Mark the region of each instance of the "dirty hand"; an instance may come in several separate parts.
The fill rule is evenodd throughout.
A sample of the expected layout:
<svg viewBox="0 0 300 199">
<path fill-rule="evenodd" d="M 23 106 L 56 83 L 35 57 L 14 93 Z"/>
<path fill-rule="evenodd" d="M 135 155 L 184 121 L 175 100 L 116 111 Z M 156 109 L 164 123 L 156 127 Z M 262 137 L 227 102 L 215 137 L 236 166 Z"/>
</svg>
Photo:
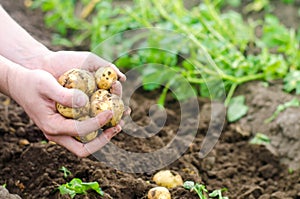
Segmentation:
<svg viewBox="0 0 300 199">
<path fill-rule="evenodd" d="M 82 92 L 78 90 L 64 88 L 58 83 L 55 77 L 75 64 L 80 65 L 80 62 L 71 56 L 69 64 L 63 61 L 68 60 L 66 55 L 69 53 L 63 53 L 58 56 L 57 60 L 53 59 L 50 63 L 54 64 L 46 71 L 37 69 L 31 70 L 16 64 L 15 65 L 17 66 L 12 69 L 8 78 L 9 90 L 9 94 L 16 102 L 22 106 L 28 115 L 43 132 L 48 139 L 57 143 L 63 146 L 75 154 L 80 157 L 85 157 L 92 153 L 94 153 L 108 143 L 112 137 L 122 130 L 120 125 L 105 130 L 99 137 L 88 143 L 82 143 L 76 140 L 73 136 L 81 136 L 100 128 L 112 118 L 112 111 L 106 111 L 99 114 L 95 117 L 84 121 L 79 121 L 65 118 L 56 112 L 55 101 L 66 106 L 71 106 L 80 107 L 85 105 L 88 99 L 88 97 Z M 86 66 L 90 66 L 92 70 L 97 68 L 96 61 L 91 58 Z M 120 74 L 121 78 L 126 78 Z"/>
</svg>

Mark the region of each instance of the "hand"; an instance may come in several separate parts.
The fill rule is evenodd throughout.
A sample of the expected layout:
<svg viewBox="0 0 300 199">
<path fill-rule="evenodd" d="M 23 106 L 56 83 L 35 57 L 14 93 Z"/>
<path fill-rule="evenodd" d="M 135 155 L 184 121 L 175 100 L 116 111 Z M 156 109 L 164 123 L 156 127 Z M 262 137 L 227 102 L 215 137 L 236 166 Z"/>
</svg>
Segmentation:
<svg viewBox="0 0 300 199">
<path fill-rule="evenodd" d="M 65 118 L 56 112 L 55 101 L 66 106 L 71 106 L 80 107 L 85 105 L 87 101 L 87 96 L 81 91 L 74 89 L 68 89 L 61 86 L 53 75 L 49 73 L 52 69 L 56 76 L 68 69 L 73 67 L 73 63 L 76 63 L 75 59 L 69 59 L 70 65 L 65 63 L 63 57 L 68 55 L 67 51 L 62 53 L 57 54 L 58 58 L 62 55 L 59 68 L 54 58 L 51 63 L 55 64 L 49 67 L 47 72 L 43 70 L 30 70 L 20 66 L 14 68 L 9 77 L 9 89 L 11 97 L 22 106 L 28 115 L 43 132 L 48 139 L 62 145 L 75 154 L 80 157 L 84 157 L 97 151 L 110 141 L 111 138 L 121 131 L 121 125 L 107 129 L 98 137 L 92 141 L 84 144 L 74 139 L 74 136 L 81 136 L 100 128 L 112 118 L 112 112 L 110 111 L 103 112 L 93 118 L 83 121 L 78 121 Z M 95 70 L 97 67 L 94 58 L 88 61 L 86 67 L 91 70 Z M 119 73 L 118 73 L 122 80 L 125 76 Z M 86 52 L 80 55 L 91 55 Z M 118 87 L 116 90 L 120 89 L 120 83 Z M 77 99 L 76 100 L 73 105 L 73 99 Z M 104 60 L 102 64 L 107 64 Z"/>
<path fill-rule="evenodd" d="M 82 51 L 56 51 L 58 52 L 49 51 L 49 53 L 48 53 L 42 57 L 36 58 L 41 60 L 40 63 L 41 63 L 40 68 L 49 72 L 56 78 L 57 78 L 65 72 L 73 68 L 79 68 L 90 71 L 91 72 L 95 72 L 98 68 L 108 66 L 112 67 L 117 73 L 120 81 L 124 81 L 126 80 L 126 76 L 113 64 L 105 60 L 90 52 Z"/>
</svg>

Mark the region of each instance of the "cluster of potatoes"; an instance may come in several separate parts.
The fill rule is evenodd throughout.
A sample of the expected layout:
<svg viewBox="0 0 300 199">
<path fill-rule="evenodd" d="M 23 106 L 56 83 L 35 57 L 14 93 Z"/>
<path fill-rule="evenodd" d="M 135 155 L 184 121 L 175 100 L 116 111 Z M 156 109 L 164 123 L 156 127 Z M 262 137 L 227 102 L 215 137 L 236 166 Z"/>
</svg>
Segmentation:
<svg viewBox="0 0 300 199">
<path fill-rule="evenodd" d="M 80 69 L 72 69 L 66 72 L 58 78 L 58 82 L 63 86 L 70 89 L 78 89 L 84 92 L 89 98 L 88 103 L 83 107 L 77 108 L 64 106 L 56 102 L 56 107 L 58 112 L 65 117 L 74 119 L 82 121 L 95 116 L 100 113 L 106 110 L 111 110 L 113 113 L 112 119 L 102 128 L 106 128 L 115 126 L 119 123 L 122 117 L 124 110 L 124 104 L 121 98 L 114 94 L 110 93 L 110 90 L 114 82 L 117 81 L 117 73 L 110 67 L 103 67 L 98 69 L 94 74 L 86 70 Z M 98 131 L 94 131 L 84 136 L 76 136 L 77 139 L 83 142 L 88 142 L 94 139 L 98 135 Z"/>
<path fill-rule="evenodd" d="M 152 180 L 159 186 L 153 188 L 148 191 L 148 199 L 171 199 L 171 195 L 168 189 L 171 189 L 178 186 L 182 186 L 183 184 L 183 180 L 181 176 L 176 172 L 168 170 L 163 170 L 158 172 L 153 176 Z"/>
</svg>

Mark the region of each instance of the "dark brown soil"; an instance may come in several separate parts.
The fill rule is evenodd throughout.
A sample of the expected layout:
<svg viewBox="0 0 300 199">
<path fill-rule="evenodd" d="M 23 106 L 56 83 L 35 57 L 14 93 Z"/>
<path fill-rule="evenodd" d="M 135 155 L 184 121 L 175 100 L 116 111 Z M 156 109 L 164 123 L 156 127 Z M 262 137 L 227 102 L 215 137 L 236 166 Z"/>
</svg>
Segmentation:
<svg viewBox="0 0 300 199">
<path fill-rule="evenodd" d="M 298 123 L 300 116 L 299 108 L 290 108 L 280 114 L 278 118 L 266 126 L 263 121 L 272 114 L 278 105 L 296 97 L 281 91 L 280 83 L 264 87 L 261 83 L 255 82 L 241 86 L 236 94 L 245 94 L 250 109 L 248 114 L 240 122 L 232 124 L 225 124 L 221 137 L 214 149 L 204 158 L 200 158 L 199 153 L 204 138 L 208 128 L 211 116 L 211 103 L 204 99 L 198 99 L 200 111 L 200 118 L 196 137 L 182 156 L 169 165 L 162 167 L 179 172 L 185 180 L 192 180 L 205 184 L 210 191 L 226 187 L 228 191 L 223 195 L 239 199 L 300 199 L 300 145 L 299 134 L 300 128 Z M 42 142 L 46 140 L 41 132 L 31 121 L 21 107 L 9 100 L 6 96 L 0 95 L 0 184 L 6 184 L 6 188 L 12 193 L 20 195 L 23 199 L 62 198 L 70 198 L 66 196 L 62 196 L 55 190 L 59 185 L 65 183 L 74 177 L 80 178 L 84 181 L 98 181 L 106 196 L 101 197 L 90 191 L 87 195 L 76 196 L 75 198 L 105 198 L 123 199 L 146 198 L 147 191 L 155 185 L 151 178 L 154 172 L 139 173 L 125 172 L 112 168 L 109 164 L 98 161 L 93 157 L 80 159 L 54 143 Z M 171 141 L 176 135 L 181 114 L 178 103 L 168 97 L 166 113 L 168 117 L 164 126 L 157 135 L 150 138 L 138 138 L 123 132 L 113 138 L 112 143 L 126 151 L 135 152 L 149 152 L 156 151 Z M 24 8 L 22 0 L 9 1 L 5 0 L 0 0 L 1 4 L 7 9 L 12 16 L 36 38 L 52 49 L 58 48 L 51 46 L 51 32 L 43 26 L 43 15 L 38 11 L 31 11 Z M 162 115 L 158 111 L 154 112 L 152 118 L 155 123 L 149 123 L 149 107 L 154 104 L 159 95 L 155 92 L 147 93 L 139 88 L 134 94 L 130 103 L 132 110 L 132 120 L 138 124 L 147 126 L 144 131 L 137 131 L 128 124 L 126 132 L 146 135 L 151 132 L 151 128 L 159 128 Z M 248 142 L 257 131 L 269 135 L 272 141 L 270 146 L 253 145 Z M 173 199 L 196 199 L 197 195 L 188 191 L 181 187 L 170 189 Z M 63 173 L 59 170 L 63 165 L 73 173 L 70 177 L 64 178 Z M 216 116 L 217 121 L 221 121 L 224 114 L 220 108 L 220 113 Z M 110 163 L 120 166 L 123 160 Z M 154 160 L 144 159 L 145 163 L 152 161 L 161 161 L 160 159 Z M 194 123 L 198 118 L 191 118 L 189 122 Z M 300 19 L 294 14 L 295 23 Z M 176 140 L 180 145 L 185 140 Z M 213 107 L 223 107 L 219 103 Z M 284 10 L 285 8 L 280 9 L 277 5 L 276 10 Z M 288 168 L 294 168 L 293 172 Z M 103 150 L 104 155 L 107 150 Z"/>
</svg>

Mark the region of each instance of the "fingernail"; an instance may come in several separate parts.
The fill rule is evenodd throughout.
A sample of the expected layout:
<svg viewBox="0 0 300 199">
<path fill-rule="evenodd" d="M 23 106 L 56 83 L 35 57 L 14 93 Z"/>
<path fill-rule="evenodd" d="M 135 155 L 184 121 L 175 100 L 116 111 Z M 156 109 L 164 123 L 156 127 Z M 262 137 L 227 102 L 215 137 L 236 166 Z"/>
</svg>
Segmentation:
<svg viewBox="0 0 300 199">
<path fill-rule="evenodd" d="M 73 104 L 77 107 L 80 107 L 85 106 L 88 100 L 87 96 L 81 93 L 80 94 L 78 93 L 76 97 L 75 95 L 75 104 Z"/>
</svg>

